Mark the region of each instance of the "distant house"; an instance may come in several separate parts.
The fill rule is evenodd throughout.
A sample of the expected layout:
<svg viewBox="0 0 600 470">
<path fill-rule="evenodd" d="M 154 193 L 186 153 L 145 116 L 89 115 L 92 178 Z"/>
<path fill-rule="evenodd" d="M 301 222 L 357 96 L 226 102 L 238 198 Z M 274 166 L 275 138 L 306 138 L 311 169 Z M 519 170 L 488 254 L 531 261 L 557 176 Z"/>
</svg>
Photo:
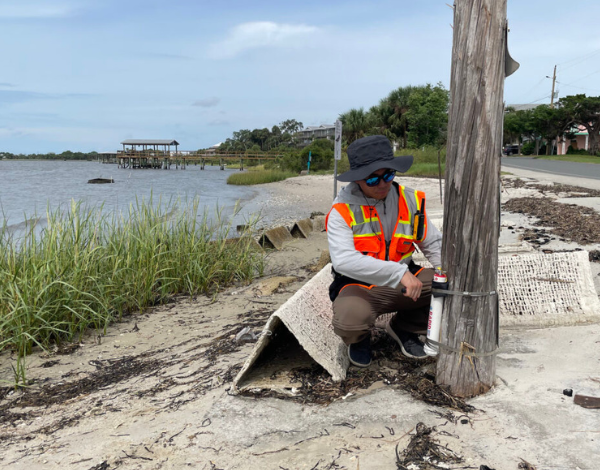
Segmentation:
<svg viewBox="0 0 600 470">
<path fill-rule="evenodd" d="M 207 149 L 206 154 L 209 155 L 215 155 L 216 153 L 219 149 L 222 144 L 222 142 L 219 142 L 219 143 L 212 146 Z"/>
<path fill-rule="evenodd" d="M 584 126 L 580 125 L 574 131 L 574 138 L 569 140 L 565 136 L 561 137 L 558 141 L 557 148 L 557 155 L 565 155 L 570 145 L 574 150 L 589 150 L 589 134 L 587 130 Z"/>
<path fill-rule="evenodd" d="M 316 139 L 321 139 L 325 138 L 331 140 L 335 139 L 335 125 L 324 124 L 319 126 L 310 126 L 298 132 L 298 144 L 303 147 L 308 145 Z"/>
</svg>

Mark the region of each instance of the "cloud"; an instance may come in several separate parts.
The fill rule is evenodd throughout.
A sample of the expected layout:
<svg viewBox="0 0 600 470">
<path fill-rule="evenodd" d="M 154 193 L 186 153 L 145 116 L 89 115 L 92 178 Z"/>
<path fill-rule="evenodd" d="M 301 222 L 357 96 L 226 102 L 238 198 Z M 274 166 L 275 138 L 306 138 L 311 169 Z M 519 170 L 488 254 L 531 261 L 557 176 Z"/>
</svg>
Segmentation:
<svg viewBox="0 0 600 470">
<path fill-rule="evenodd" d="M 214 97 L 210 97 L 212 98 L 208 98 L 197 100 L 191 104 L 193 105 L 192 106 L 202 107 L 207 108 L 216 106 L 220 101 L 220 98 Z"/>
<path fill-rule="evenodd" d="M 32 2 L 22 1 L 17 4 L 7 5 L 0 5 L 0 19 L 35 18 L 58 18 L 70 16 L 74 13 L 75 8 L 65 3 L 59 3 L 51 5 L 46 4 L 49 2 Z"/>
<path fill-rule="evenodd" d="M 266 47 L 286 47 L 294 45 L 298 39 L 315 32 L 319 29 L 317 27 L 301 24 L 297 25 L 289 24 L 282 24 L 266 22 L 252 22 L 240 24 L 232 29 L 226 39 L 210 46 L 208 52 L 210 57 L 215 59 L 226 58 L 231 58 L 247 50 Z"/>
<path fill-rule="evenodd" d="M 2 82 L 1 84 L 0 82 L 0 87 L 10 88 L 14 88 L 15 86 L 15 85 L 10 83 Z"/>
</svg>

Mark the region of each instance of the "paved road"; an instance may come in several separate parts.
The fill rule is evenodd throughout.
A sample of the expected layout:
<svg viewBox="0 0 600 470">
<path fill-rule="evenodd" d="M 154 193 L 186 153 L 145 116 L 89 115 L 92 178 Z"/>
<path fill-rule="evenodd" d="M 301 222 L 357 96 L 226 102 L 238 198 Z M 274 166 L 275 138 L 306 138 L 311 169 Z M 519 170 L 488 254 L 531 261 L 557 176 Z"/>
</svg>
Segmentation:
<svg viewBox="0 0 600 470">
<path fill-rule="evenodd" d="M 532 171 L 559 175 L 592 179 L 596 179 L 600 180 L 600 164 L 571 162 L 537 159 L 529 157 L 502 157 L 502 166 L 519 168 Z"/>
</svg>

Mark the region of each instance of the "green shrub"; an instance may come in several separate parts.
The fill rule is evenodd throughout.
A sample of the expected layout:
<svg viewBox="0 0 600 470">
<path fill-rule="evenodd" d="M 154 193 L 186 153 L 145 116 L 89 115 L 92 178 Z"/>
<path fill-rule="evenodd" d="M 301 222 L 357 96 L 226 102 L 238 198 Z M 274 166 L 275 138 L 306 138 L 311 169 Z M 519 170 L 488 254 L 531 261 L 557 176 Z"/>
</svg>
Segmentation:
<svg viewBox="0 0 600 470">
<path fill-rule="evenodd" d="M 302 149 L 300 154 L 302 161 L 306 169 L 309 158 L 309 151 L 311 155 L 310 169 L 315 171 L 322 170 L 330 170 L 333 168 L 334 152 L 334 143 L 332 140 L 324 139 L 317 139 L 308 146 Z"/>
<path fill-rule="evenodd" d="M 534 154 L 535 150 L 535 143 L 530 141 L 522 144 L 521 149 L 521 154 L 524 155 L 530 155 Z"/>
<path fill-rule="evenodd" d="M 587 150 L 583 149 L 574 149 L 571 144 L 569 146 L 566 153 L 569 155 L 589 155 L 589 153 Z"/>
<path fill-rule="evenodd" d="M 284 156 L 281 161 L 281 169 L 297 173 L 308 169 L 309 151 L 311 156 L 310 171 L 329 170 L 333 170 L 334 145 L 333 141 L 326 139 L 317 139 L 307 146 L 301 149 L 290 149 Z"/>
</svg>

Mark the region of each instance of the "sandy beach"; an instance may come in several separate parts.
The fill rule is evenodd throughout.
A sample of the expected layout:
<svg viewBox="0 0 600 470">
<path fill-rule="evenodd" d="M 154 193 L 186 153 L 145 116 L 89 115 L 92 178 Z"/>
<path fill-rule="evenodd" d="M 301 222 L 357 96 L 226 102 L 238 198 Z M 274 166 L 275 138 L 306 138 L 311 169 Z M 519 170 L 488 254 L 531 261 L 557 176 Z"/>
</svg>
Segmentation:
<svg viewBox="0 0 600 470">
<path fill-rule="evenodd" d="M 328 246 L 325 232 L 313 232 L 307 239 L 294 239 L 281 250 L 268 253 L 265 276 L 248 285 L 234 285 L 213 298 L 179 298 L 110 326 L 106 333 L 91 332 L 79 342 L 47 352 L 37 351 L 27 358 L 28 378 L 34 381 L 25 393 L 6 386 L 0 388 L 0 467 L 8 469 L 241 469 L 422 469 L 429 468 L 480 469 L 596 469 L 600 448 L 600 410 L 580 407 L 562 390 L 571 389 L 600 397 L 600 324 L 501 330 L 496 384 L 489 393 L 466 401 L 464 410 L 431 404 L 417 398 L 383 374 L 396 362 L 380 357 L 373 369 L 376 377 L 330 401 L 231 395 L 231 382 L 254 347 L 253 342 L 235 343 L 235 336 L 244 326 L 259 334 L 268 317 L 317 272 L 319 261 Z M 308 176 L 262 186 L 259 196 L 244 206 L 245 213 L 262 212 L 262 226 L 290 225 L 317 212 L 328 213 L 333 197 L 333 176 Z M 427 191 L 429 216 L 436 221 L 444 216 L 438 180 L 397 177 L 400 184 Z M 536 221 L 525 214 L 503 213 L 501 243 L 519 243 Z M 501 202 L 522 197 L 563 199 L 569 194 L 553 194 L 530 185 L 519 185 L 506 176 Z M 584 245 L 558 235 L 541 246 L 538 239 L 529 240 L 533 250 L 600 250 L 599 241 Z M 0 380 L 12 382 L 14 358 L 7 351 L 0 356 Z M 598 198 L 581 196 L 570 202 L 599 211 Z M 420 463 L 410 459 L 419 443 L 429 450 L 430 457 Z M 600 263 L 592 262 L 595 290 L 600 291 Z"/>
</svg>

